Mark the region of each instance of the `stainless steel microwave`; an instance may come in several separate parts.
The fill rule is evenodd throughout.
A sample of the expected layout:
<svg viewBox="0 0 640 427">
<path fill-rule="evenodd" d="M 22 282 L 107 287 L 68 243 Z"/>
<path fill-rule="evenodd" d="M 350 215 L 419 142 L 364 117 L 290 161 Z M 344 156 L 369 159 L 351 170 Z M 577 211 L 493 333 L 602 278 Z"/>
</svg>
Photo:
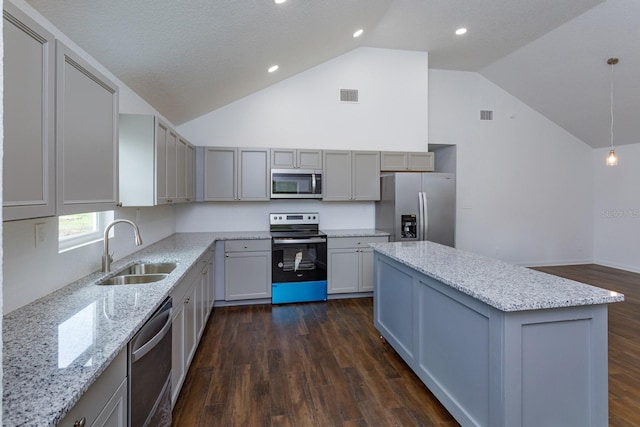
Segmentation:
<svg viewBox="0 0 640 427">
<path fill-rule="evenodd" d="M 271 199 L 290 199 L 295 198 L 318 199 L 322 199 L 322 170 L 300 169 L 271 169 Z"/>
</svg>

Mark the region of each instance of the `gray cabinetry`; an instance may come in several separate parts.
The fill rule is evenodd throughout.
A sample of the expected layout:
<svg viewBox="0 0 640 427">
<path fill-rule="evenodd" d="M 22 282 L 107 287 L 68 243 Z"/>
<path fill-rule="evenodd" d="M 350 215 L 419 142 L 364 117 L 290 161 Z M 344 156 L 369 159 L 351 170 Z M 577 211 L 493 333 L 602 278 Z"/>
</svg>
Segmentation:
<svg viewBox="0 0 640 427">
<path fill-rule="evenodd" d="M 184 165 L 185 194 L 185 202 L 191 202 L 195 201 L 196 197 L 195 185 L 196 173 L 196 147 L 192 144 L 186 140 L 185 167 Z"/>
<path fill-rule="evenodd" d="M 55 112 L 54 108 L 55 80 L 55 53 L 54 36 L 36 23 L 9 2 L 4 2 L 4 24 L 3 28 L 4 46 L 4 146 L 3 173 L 3 220 L 12 220 L 55 215 Z"/>
<path fill-rule="evenodd" d="M 607 395 L 607 305 L 603 304 L 518 311 L 502 311 L 456 289 L 439 281 L 408 266 L 382 254 L 375 253 L 374 326 L 462 426 L 608 426 Z M 465 270 L 464 257 L 460 257 L 455 267 L 443 268 L 444 276 L 451 275 L 467 281 L 459 272 Z M 477 268 L 487 273 L 485 266 L 478 264 Z M 515 286 L 527 286 L 514 279 Z"/>
<path fill-rule="evenodd" d="M 380 188 L 379 184 L 380 170 L 380 152 L 359 151 L 325 150 L 323 154 L 324 169 L 323 200 L 328 201 L 374 201 L 380 199 Z"/>
<path fill-rule="evenodd" d="M 195 147 L 159 118 L 151 115 L 120 114 L 119 154 L 120 166 L 119 170 L 120 200 L 124 206 L 150 206 L 191 201 L 194 200 L 194 183 Z"/>
<path fill-rule="evenodd" d="M 388 241 L 388 237 L 374 236 L 365 236 L 361 237 L 329 237 L 327 244 L 328 266 L 328 294 L 364 292 L 369 292 L 373 290 L 373 250 L 369 247 L 369 243 L 382 243 Z"/>
<path fill-rule="evenodd" d="M 115 209 L 118 193 L 117 183 L 118 125 L 118 87 L 99 73 L 62 43 L 57 40 L 56 101 L 57 198 L 57 211 L 59 215 Z"/>
<path fill-rule="evenodd" d="M 126 347 L 89 388 L 58 425 L 62 427 L 71 427 L 82 425 L 97 427 L 107 426 L 112 427 L 126 427 L 128 420 L 128 410 L 127 363 L 127 352 Z"/>
<path fill-rule="evenodd" d="M 225 301 L 238 300 L 271 298 L 271 240 L 262 239 L 260 240 L 231 240 L 225 242 Z"/>
<path fill-rule="evenodd" d="M 381 171 L 404 171 L 427 172 L 434 171 L 434 154 L 431 152 L 381 152 Z"/>
<path fill-rule="evenodd" d="M 269 149 L 205 147 L 204 152 L 204 201 L 266 201 L 270 199 L 270 179 L 269 175 L 270 169 L 270 153 Z"/>
<path fill-rule="evenodd" d="M 213 258 L 213 250 L 208 250 L 191 268 L 171 293 L 173 301 L 172 328 L 172 361 L 171 396 L 172 406 L 176 402 L 190 365 L 194 356 L 211 310 L 212 301 L 209 292 L 212 286 L 210 272 L 212 272 Z"/>
<path fill-rule="evenodd" d="M 296 168 L 303 169 L 322 169 L 322 150 L 292 149 L 271 149 L 271 168 L 278 169 L 292 169 Z"/>
</svg>

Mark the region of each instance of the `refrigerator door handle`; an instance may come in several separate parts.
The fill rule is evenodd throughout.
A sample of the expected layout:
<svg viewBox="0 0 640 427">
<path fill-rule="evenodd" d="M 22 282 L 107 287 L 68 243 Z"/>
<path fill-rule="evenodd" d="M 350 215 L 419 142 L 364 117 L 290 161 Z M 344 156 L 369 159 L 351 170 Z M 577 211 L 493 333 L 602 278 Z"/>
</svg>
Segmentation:
<svg viewBox="0 0 640 427">
<path fill-rule="evenodd" d="M 424 206 L 424 200 L 423 202 L 424 193 L 420 191 L 419 193 L 418 191 L 419 205 L 419 210 L 418 227 L 417 240 L 424 240 L 424 217 L 425 213 L 423 208 Z"/>
<path fill-rule="evenodd" d="M 423 234 L 421 240 L 422 240 L 426 241 L 427 239 L 429 223 L 428 213 L 427 194 L 424 192 L 422 192 L 422 209 L 423 213 L 422 217 L 423 229 Z"/>
</svg>

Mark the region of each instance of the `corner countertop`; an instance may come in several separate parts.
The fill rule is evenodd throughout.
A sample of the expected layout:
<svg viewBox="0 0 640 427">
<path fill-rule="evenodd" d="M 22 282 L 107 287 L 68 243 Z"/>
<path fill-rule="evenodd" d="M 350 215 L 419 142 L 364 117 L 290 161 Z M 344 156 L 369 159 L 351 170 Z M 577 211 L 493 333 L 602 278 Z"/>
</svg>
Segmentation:
<svg viewBox="0 0 640 427">
<path fill-rule="evenodd" d="M 321 231 L 326 234 L 328 238 L 345 237 L 382 237 L 389 236 L 389 233 L 374 229 L 322 229 Z"/>
<path fill-rule="evenodd" d="M 623 294 L 510 264 L 506 262 L 478 255 L 473 253 L 426 241 L 413 242 L 375 243 L 371 245 L 375 251 L 485 303 L 502 311 L 509 312 L 613 303 L 624 301 Z"/>
<path fill-rule="evenodd" d="M 165 280 L 151 284 L 100 286 L 97 282 L 113 274 L 96 272 L 4 316 L 3 325 L 3 425 L 8 426 L 24 425 L 56 426 L 66 414 L 120 352 L 183 278 L 191 267 L 216 240 L 249 239 L 270 239 L 270 232 L 256 231 L 251 232 L 197 233 L 177 233 L 112 264 L 112 272 L 116 272 L 136 262 L 177 262 L 177 267 Z M 79 330 L 86 334 L 80 337 Z"/>
</svg>

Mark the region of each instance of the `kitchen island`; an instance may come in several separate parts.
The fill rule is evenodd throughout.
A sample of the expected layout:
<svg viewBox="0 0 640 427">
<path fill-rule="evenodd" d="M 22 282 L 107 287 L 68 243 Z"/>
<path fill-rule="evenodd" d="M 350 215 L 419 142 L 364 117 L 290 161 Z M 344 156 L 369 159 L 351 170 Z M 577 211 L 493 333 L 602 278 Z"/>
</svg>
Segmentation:
<svg viewBox="0 0 640 427">
<path fill-rule="evenodd" d="M 622 294 L 542 273 L 430 242 L 372 243 L 375 252 L 374 301 L 374 323 L 384 339 L 391 345 L 462 426 L 607 426 L 608 420 L 607 304 L 625 300 Z"/>
</svg>

